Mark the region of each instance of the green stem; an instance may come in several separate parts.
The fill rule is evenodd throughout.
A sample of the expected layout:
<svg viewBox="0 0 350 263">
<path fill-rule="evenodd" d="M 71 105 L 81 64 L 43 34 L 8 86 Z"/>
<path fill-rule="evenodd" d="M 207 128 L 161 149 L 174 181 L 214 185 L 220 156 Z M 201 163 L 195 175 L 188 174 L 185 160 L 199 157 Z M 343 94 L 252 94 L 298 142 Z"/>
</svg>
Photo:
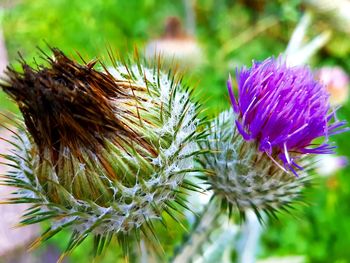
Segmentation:
<svg viewBox="0 0 350 263">
<path fill-rule="evenodd" d="M 176 251 L 174 256 L 171 262 L 174 263 L 183 263 L 190 262 L 193 257 L 197 254 L 201 248 L 207 241 L 210 234 L 218 225 L 219 207 L 217 202 L 213 200 L 207 204 L 201 215 L 197 219 L 191 232 L 187 234 L 181 247 Z"/>
</svg>

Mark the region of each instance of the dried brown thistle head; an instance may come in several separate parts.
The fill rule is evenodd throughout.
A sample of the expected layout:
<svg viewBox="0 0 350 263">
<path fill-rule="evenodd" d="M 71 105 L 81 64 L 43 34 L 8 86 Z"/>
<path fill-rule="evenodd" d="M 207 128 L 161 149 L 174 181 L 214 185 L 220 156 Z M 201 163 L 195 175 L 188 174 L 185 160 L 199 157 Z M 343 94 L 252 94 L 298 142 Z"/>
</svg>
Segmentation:
<svg viewBox="0 0 350 263">
<path fill-rule="evenodd" d="M 185 176 L 190 173 L 198 173 L 194 158 L 203 152 L 197 148 L 197 142 L 204 139 L 206 131 L 198 132 L 201 122 L 198 118 L 199 105 L 191 102 L 191 92 L 188 87 L 184 88 L 179 77 L 169 72 L 165 73 L 161 71 L 159 66 L 142 65 L 140 61 L 128 61 L 123 65 L 112 58 L 113 66 L 109 71 L 103 64 L 103 72 L 92 69 L 96 62 L 79 64 L 66 57 L 59 49 L 52 49 L 54 57 L 44 56 L 45 66 L 30 67 L 22 58 L 20 62 L 24 71 L 19 72 L 10 67 L 6 71 L 7 80 L 0 85 L 18 104 L 27 128 L 23 127 L 22 121 L 18 121 L 19 132 L 13 131 L 13 156 L 5 155 L 7 161 L 12 170 L 0 178 L 1 183 L 21 189 L 6 203 L 28 203 L 32 206 L 23 217 L 21 224 L 32 224 L 50 219 L 53 223 L 33 245 L 35 247 L 64 229 L 69 229 L 72 234 L 64 255 L 68 254 L 73 250 L 89 235 L 94 236 L 94 251 L 99 255 L 115 234 L 120 241 L 125 254 L 144 236 L 152 245 L 156 239 L 153 221 L 160 220 L 165 223 L 165 213 L 179 222 L 175 215 L 187 208 L 184 197 L 189 189 L 197 189 Z"/>
<path fill-rule="evenodd" d="M 54 56 L 50 57 L 43 52 L 45 60 L 49 62 L 47 66 L 30 67 L 22 58 L 20 62 L 24 72 L 16 72 L 12 66 L 7 68 L 7 78 L 5 82 L 0 84 L 3 90 L 14 99 L 23 115 L 26 126 L 42 154 L 45 149 L 50 149 L 52 161 L 57 161 L 59 151 L 67 147 L 78 158 L 82 147 L 97 153 L 105 138 L 110 138 L 114 136 L 127 136 L 136 140 L 138 136 L 117 117 L 119 109 L 111 102 L 116 99 L 124 98 L 128 96 L 126 88 L 118 85 L 116 80 L 112 75 L 92 69 L 97 61 L 81 65 L 68 58 L 63 52 L 55 48 L 51 48 Z"/>
</svg>

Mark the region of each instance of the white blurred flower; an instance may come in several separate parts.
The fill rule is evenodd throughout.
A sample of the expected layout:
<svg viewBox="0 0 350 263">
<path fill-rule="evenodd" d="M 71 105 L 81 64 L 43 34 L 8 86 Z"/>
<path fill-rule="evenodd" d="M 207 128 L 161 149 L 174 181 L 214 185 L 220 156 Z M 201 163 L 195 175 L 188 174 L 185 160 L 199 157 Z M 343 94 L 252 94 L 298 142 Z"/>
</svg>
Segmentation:
<svg viewBox="0 0 350 263">
<path fill-rule="evenodd" d="M 338 106 L 343 104 L 347 101 L 349 94 L 349 77 L 345 71 L 339 66 L 333 67 L 323 67 L 318 70 L 316 74 L 316 78 L 325 85 L 327 89 L 330 94 L 330 101 L 333 106 Z"/>
<path fill-rule="evenodd" d="M 192 36 L 187 34 L 183 31 L 181 23 L 179 19 L 175 17 L 170 17 L 166 23 L 165 31 L 164 36 L 158 39 L 152 40 L 146 45 L 145 52 L 145 57 L 149 60 L 157 60 L 159 55 L 165 63 L 177 64 L 181 68 L 190 69 L 197 66 L 201 64 L 203 60 L 203 55 L 202 50 L 199 45 L 196 39 Z"/>
<path fill-rule="evenodd" d="M 344 167 L 348 164 L 348 159 L 344 156 L 338 156 L 330 154 L 326 154 L 328 155 L 322 155 L 318 156 L 317 161 L 317 165 L 316 170 L 319 175 L 324 176 L 329 176 L 335 173 L 340 169 Z"/>
</svg>

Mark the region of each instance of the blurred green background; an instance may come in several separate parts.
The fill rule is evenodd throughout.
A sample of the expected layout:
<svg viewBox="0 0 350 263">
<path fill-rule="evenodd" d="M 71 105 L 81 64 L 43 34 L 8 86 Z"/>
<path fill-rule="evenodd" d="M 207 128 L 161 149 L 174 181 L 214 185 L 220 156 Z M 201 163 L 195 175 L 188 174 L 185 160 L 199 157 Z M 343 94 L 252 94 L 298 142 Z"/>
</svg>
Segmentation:
<svg viewBox="0 0 350 263">
<path fill-rule="evenodd" d="M 148 42 L 163 35 L 165 21 L 170 16 L 178 16 L 186 28 L 189 14 L 184 1 L 164 0 L 88 0 L 11 0 L 1 2 L 1 20 L 9 61 L 15 65 L 18 51 L 30 63 L 38 54 L 37 46 L 47 50 L 45 42 L 52 46 L 58 47 L 71 56 L 76 56 L 77 50 L 87 61 L 100 56 L 107 61 L 107 46 L 123 57 L 132 53 L 135 46 L 143 54 Z M 236 67 L 272 56 L 277 56 L 285 50 L 292 33 L 305 10 L 312 9 L 301 0 L 249 1 L 211 0 L 191 1 L 195 22 L 195 38 L 203 53 L 203 57 L 200 63 L 187 72 L 187 76 L 195 86 L 198 99 L 202 101 L 210 116 L 214 116 L 222 110 L 229 107 L 225 83 L 229 73 L 233 75 Z M 317 179 L 316 187 L 307 194 L 309 206 L 301 208 L 292 215 L 281 215 L 279 220 L 270 220 L 263 235 L 258 255 L 260 259 L 276 256 L 303 255 L 306 262 L 334 262 L 341 263 L 350 262 L 350 185 L 349 166 L 330 176 Z M 340 30 L 324 15 L 315 13 L 307 39 L 327 30 L 332 32 L 331 40 L 310 60 L 311 67 L 316 68 L 326 65 L 338 65 L 344 68 L 346 72 L 350 72 L 350 48 L 349 33 Z M 66 262 L 89 262 L 93 259 L 90 252 L 92 244 L 89 239 L 68 258 Z M 350 157 L 350 143 L 347 133 L 335 137 L 339 154 Z M 117 262 L 120 252 L 117 243 L 107 250 L 105 257 L 96 262 Z M 54 246 L 63 251 L 68 238 L 68 234 L 61 234 L 48 242 L 47 246 Z M 13 103 L 1 92 L 0 97 L 0 110 L 17 111 Z M 350 104 L 346 103 L 339 111 L 338 118 L 350 120 Z M 180 237 L 176 229 L 171 227 L 175 243 Z M 45 246 L 35 253 L 44 253 Z"/>
</svg>

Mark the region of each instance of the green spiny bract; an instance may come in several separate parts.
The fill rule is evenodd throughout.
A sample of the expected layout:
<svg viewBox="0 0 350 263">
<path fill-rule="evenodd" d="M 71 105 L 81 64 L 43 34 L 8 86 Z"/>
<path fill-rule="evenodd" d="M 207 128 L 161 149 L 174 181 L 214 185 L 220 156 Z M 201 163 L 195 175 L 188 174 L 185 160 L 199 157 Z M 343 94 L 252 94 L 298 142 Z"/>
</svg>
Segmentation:
<svg viewBox="0 0 350 263">
<path fill-rule="evenodd" d="M 151 69 L 138 64 L 130 67 L 117 65 L 113 68 L 100 71 L 93 69 L 95 62 L 79 64 L 68 58 L 58 49 L 52 49 L 54 58 L 46 57 L 49 66 L 31 67 L 22 59 L 23 74 L 8 67 L 6 83 L 1 84 L 4 91 L 16 101 L 22 113 L 25 125 L 19 121 L 19 129 L 13 139 L 13 154 L 6 156 L 11 168 L 4 179 L 5 184 L 19 188 L 9 203 L 28 203 L 33 206 L 24 216 L 21 224 L 33 224 L 52 218 L 51 226 L 34 245 L 36 245 L 64 229 L 68 228 L 74 231 L 65 253 L 70 252 L 90 234 L 94 235 L 96 243 L 95 250 L 98 254 L 115 233 L 122 242 L 124 249 L 128 249 L 128 240 L 139 239 L 140 233 L 153 233 L 152 220 L 162 220 L 164 211 L 174 217 L 173 212 L 180 206 L 187 207 L 183 200 L 182 194 L 193 187 L 184 176 L 195 171 L 193 159 L 200 151 L 197 146 L 197 141 L 203 135 L 197 132 L 200 121 L 197 117 L 198 105 L 190 101 L 191 92 L 182 88 L 180 81 L 170 74 L 161 73 L 157 66 Z"/>
<path fill-rule="evenodd" d="M 245 209 L 253 209 L 259 218 L 261 217 L 261 212 L 264 211 L 268 214 L 274 215 L 279 210 L 288 208 L 292 202 L 295 202 L 301 198 L 303 188 L 308 181 L 305 170 L 298 177 L 282 168 L 281 164 L 277 164 L 277 160 L 273 160 L 266 154 L 259 151 L 255 142 L 246 142 L 237 130 L 234 121 L 234 113 L 230 110 L 221 113 L 210 125 L 210 134 L 207 139 L 206 143 L 199 145 L 204 149 L 210 149 L 210 151 L 200 157 L 200 161 L 205 169 L 208 171 L 208 175 L 203 177 L 207 182 L 210 189 L 214 191 L 214 197 L 219 198 L 222 202 L 223 207 L 228 208 L 231 214 L 233 207 L 237 208 L 243 218 Z"/>
</svg>

